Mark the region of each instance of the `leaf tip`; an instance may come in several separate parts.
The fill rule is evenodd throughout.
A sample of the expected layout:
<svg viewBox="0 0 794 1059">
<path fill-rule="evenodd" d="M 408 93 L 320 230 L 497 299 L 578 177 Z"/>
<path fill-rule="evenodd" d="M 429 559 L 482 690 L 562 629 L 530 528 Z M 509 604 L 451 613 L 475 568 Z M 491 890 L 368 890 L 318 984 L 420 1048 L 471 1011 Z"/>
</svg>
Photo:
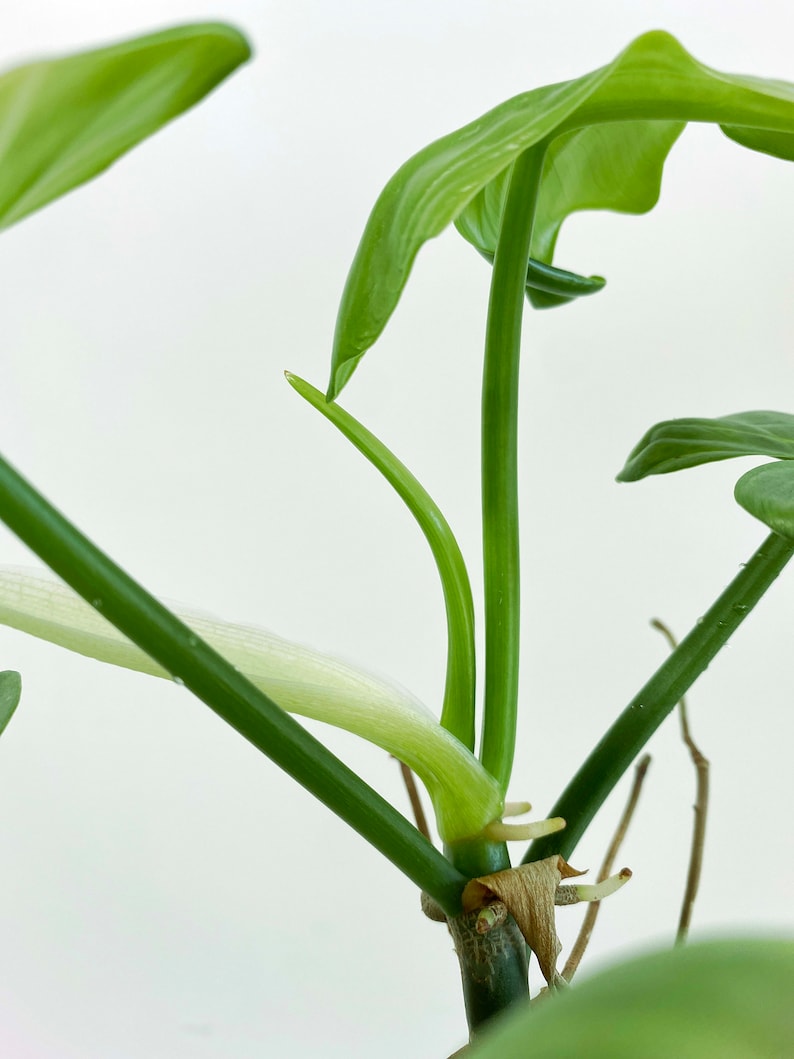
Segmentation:
<svg viewBox="0 0 794 1059">
<path fill-rule="evenodd" d="M 358 357 L 349 359 L 335 366 L 332 371 L 325 397 L 328 403 L 334 402 L 338 397 L 352 375 L 360 358 L 360 354 Z"/>
<path fill-rule="evenodd" d="M 19 704 L 22 686 L 21 675 L 15 671 L 8 670 L 0 673 L 0 734 L 4 731 Z"/>
</svg>

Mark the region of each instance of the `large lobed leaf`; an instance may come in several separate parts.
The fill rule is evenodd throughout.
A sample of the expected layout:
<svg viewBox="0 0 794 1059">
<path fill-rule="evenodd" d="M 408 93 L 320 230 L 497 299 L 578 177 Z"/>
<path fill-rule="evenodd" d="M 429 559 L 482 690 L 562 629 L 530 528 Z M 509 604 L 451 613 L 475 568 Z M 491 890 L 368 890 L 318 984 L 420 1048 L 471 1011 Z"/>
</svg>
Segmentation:
<svg viewBox="0 0 794 1059">
<path fill-rule="evenodd" d="M 639 214 L 649 211 L 658 202 L 663 166 L 668 153 L 685 127 L 685 122 L 645 121 L 594 125 L 561 135 L 550 144 L 546 153 L 542 183 L 533 231 L 532 257 L 543 262 L 551 262 L 562 222 L 573 212 L 589 209 L 602 209 Z M 483 254 L 494 253 L 497 244 L 511 167 L 481 190 L 455 221 L 458 231 Z M 528 285 L 527 294 L 536 309 L 550 304 L 540 291 Z"/>
<path fill-rule="evenodd" d="M 463 128 L 436 141 L 407 161 L 387 184 L 373 208 L 348 277 L 338 315 L 328 399 L 338 395 L 366 351 L 375 343 L 397 305 L 419 248 L 453 222 L 482 253 L 493 254 L 500 225 L 505 184 L 515 159 L 532 145 L 546 140 L 549 145 L 542 181 L 531 257 L 550 263 L 561 222 L 578 209 L 604 209 L 643 213 L 657 201 L 664 159 L 687 121 L 714 122 L 738 144 L 789 160 L 794 159 L 794 85 L 717 72 L 694 60 L 670 34 L 655 30 L 637 39 L 611 63 L 578 79 L 533 90 L 505 102 Z"/>
<path fill-rule="evenodd" d="M 794 1032 L 794 1020 L 790 984 L 794 977 L 794 943 L 774 940 L 731 940 L 705 943 L 640 957 L 605 971 L 532 1009 L 525 1007 L 508 1016 L 479 1042 L 461 1054 L 472 1059 L 671 1059 L 770 1059 L 790 1055 Z"/>
<path fill-rule="evenodd" d="M 710 462 L 748 455 L 766 455 L 784 459 L 794 459 L 794 415 L 771 411 L 750 411 L 716 418 L 681 418 L 658 423 L 647 432 L 631 452 L 616 480 L 624 482 L 637 481 L 649 475 L 668 473 Z"/>
<path fill-rule="evenodd" d="M 180 26 L 133 40 L 57 59 L 34 62 L 11 70 L 0 76 L 0 228 L 5 228 L 105 170 L 117 158 L 203 98 L 251 55 L 249 45 L 239 31 L 218 22 Z"/>
</svg>

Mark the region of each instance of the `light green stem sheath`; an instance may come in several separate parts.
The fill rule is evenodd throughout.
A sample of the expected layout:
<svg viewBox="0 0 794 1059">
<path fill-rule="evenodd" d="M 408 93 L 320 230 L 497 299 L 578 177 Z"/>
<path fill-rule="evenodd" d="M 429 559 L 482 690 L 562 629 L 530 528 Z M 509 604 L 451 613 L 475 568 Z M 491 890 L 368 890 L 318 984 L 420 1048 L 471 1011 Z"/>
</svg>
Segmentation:
<svg viewBox="0 0 794 1059">
<path fill-rule="evenodd" d="M 71 524 L 0 457 L 0 518 L 54 571 L 120 631 L 252 743 L 340 816 L 437 901 L 448 914 L 458 914 L 465 878 L 387 802 L 189 628 L 135 582 Z"/>
<path fill-rule="evenodd" d="M 511 775 L 515 743 L 519 661 L 519 610 L 520 606 L 517 461 L 519 354 L 527 269 L 533 223 L 547 144 L 543 141 L 521 154 L 514 163 L 493 268 L 486 335 L 482 398 L 482 490 L 485 609 L 485 680 L 481 761 L 505 791 Z"/>
<path fill-rule="evenodd" d="M 503 802 L 497 783 L 472 753 L 441 726 L 435 716 L 407 690 L 330 655 L 283 639 L 261 628 L 223 621 L 178 605 L 168 607 L 174 615 L 285 711 L 340 727 L 374 743 L 407 765 L 421 779 L 430 794 L 442 840 L 457 841 L 479 833 L 499 816 Z M 99 661 L 168 679 L 172 675 L 127 638 L 103 616 L 102 609 L 94 609 L 64 583 L 43 571 L 0 566 L 0 622 Z"/>
<path fill-rule="evenodd" d="M 707 612 L 629 704 L 583 764 L 555 805 L 552 813 L 566 818 L 566 830 L 533 841 L 524 862 L 541 860 L 557 852 L 568 858 L 598 809 L 650 737 L 744 620 L 794 554 L 794 542 L 772 533 Z"/>
</svg>

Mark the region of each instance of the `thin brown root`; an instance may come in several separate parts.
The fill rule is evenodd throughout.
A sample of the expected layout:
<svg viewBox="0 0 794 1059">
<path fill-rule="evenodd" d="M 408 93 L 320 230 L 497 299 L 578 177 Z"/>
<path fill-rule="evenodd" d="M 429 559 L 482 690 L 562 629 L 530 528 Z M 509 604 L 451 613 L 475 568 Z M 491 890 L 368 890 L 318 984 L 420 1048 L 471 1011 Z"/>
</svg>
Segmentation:
<svg viewBox="0 0 794 1059">
<path fill-rule="evenodd" d="M 413 774 L 409 767 L 402 762 L 398 760 L 402 776 L 409 798 L 417 829 L 426 839 L 432 843 L 426 817 L 424 811 Z"/>
<path fill-rule="evenodd" d="M 420 897 L 421 909 L 425 916 L 432 921 L 447 923 L 447 917 L 442 908 L 434 898 L 424 891 L 422 891 Z"/>
<path fill-rule="evenodd" d="M 650 755 L 645 754 L 636 765 L 633 783 L 629 797 L 598 874 L 597 882 L 603 882 L 610 874 L 618 852 L 623 841 L 636 808 L 643 782 L 651 760 Z M 590 904 L 576 940 L 561 976 L 570 983 L 577 970 L 591 937 L 600 908 L 600 901 Z"/>
<path fill-rule="evenodd" d="M 710 764 L 695 743 L 691 735 L 689 727 L 686 701 L 683 696 L 679 704 L 679 714 L 682 739 L 687 747 L 696 770 L 696 796 L 692 839 L 686 885 L 676 937 L 676 944 L 682 944 L 686 941 L 701 877 L 709 797 L 709 774 Z M 671 631 L 658 619 L 653 619 L 651 625 L 665 636 L 672 651 L 677 647 L 677 642 Z"/>
</svg>

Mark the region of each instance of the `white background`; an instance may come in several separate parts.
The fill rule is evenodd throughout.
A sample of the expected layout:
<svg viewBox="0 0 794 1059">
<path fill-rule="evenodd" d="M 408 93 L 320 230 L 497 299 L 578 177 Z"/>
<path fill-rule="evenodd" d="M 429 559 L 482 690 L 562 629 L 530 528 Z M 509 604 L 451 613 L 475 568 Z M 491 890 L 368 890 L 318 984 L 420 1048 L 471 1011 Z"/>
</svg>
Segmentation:
<svg viewBox="0 0 794 1059">
<path fill-rule="evenodd" d="M 593 70 L 647 28 L 670 29 L 698 59 L 720 69 L 794 80 L 789 3 L 663 2 L 267 2 L 28 0 L 2 16 L 1 59 L 5 66 L 185 21 L 223 17 L 249 33 L 256 58 L 197 109 L 116 164 L 108 174 L 3 234 L 0 251 L 3 412 L 0 451 L 152 591 L 331 650 L 398 679 L 435 707 L 442 691 L 445 637 L 441 594 L 430 555 L 410 517 L 371 467 L 282 381 L 285 367 L 325 386 L 337 300 L 369 209 L 387 178 L 415 150 L 517 92 Z M 0 1052 L 18 1059 L 252 1059 L 256 1057 L 444 1057 L 464 1040 L 456 964 L 443 929 L 420 918 L 413 884 L 180 687 L 121 672 L 1 630 L 0 666 L 23 672 L 24 699 L 0 746 Z M 644 430 L 658 419 L 766 408 L 791 410 L 792 166 L 741 149 L 712 128 L 690 127 L 671 154 L 659 207 L 646 218 L 581 214 L 564 226 L 557 263 L 608 277 L 606 292 L 567 309 L 527 316 L 521 448 L 525 597 L 519 748 L 511 794 L 547 810 L 576 766 L 667 651 L 647 620 L 659 614 L 682 636 L 764 538 L 764 529 L 735 505 L 731 490 L 747 459 L 619 487 L 613 477 Z M 713 805 L 694 935 L 790 927 L 791 640 L 794 584 L 785 574 L 690 695 L 694 733 L 713 763 Z M 453 231 L 423 250 L 387 333 L 359 368 L 342 401 L 383 437 L 426 484 L 457 531 L 479 595 L 478 373 L 489 269 Z M 636 872 L 631 885 L 602 909 L 589 966 L 672 937 L 685 876 L 694 778 L 672 718 L 651 742 L 654 760 L 638 816 L 620 859 Z M 322 729 L 327 743 L 399 807 L 408 809 L 394 762 L 351 737 Z M 625 780 L 571 860 L 596 869 L 626 793 Z M 17 540 L 1 532 L 0 562 L 34 562 Z M 570 946 L 580 912 L 562 909 L 560 933 Z"/>
</svg>

